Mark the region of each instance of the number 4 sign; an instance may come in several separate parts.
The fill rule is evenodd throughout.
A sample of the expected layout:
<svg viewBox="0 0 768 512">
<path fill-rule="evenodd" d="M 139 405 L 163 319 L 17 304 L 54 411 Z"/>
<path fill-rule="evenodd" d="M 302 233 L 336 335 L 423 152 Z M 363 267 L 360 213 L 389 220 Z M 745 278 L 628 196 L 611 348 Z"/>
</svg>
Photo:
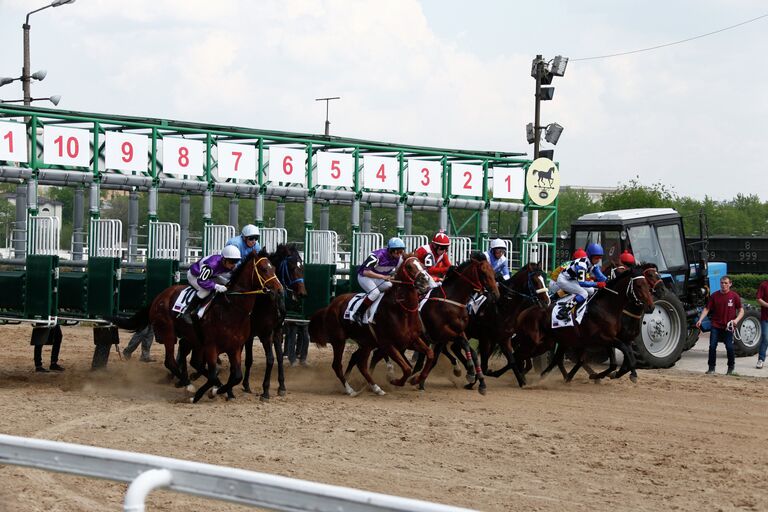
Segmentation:
<svg viewBox="0 0 768 512">
<path fill-rule="evenodd" d="M 11 122 L 0 122 L 0 161 L 19 162 L 28 162 L 27 149 L 27 140 L 26 136 L 25 125 L 21 123 Z"/>
<path fill-rule="evenodd" d="M 364 155 L 364 161 L 363 182 L 365 188 L 376 190 L 399 190 L 399 161 L 394 158 Z"/>
<path fill-rule="evenodd" d="M 465 196 L 482 197 L 483 189 L 483 170 L 482 166 L 453 163 L 451 169 L 451 194 Z"/>
</svg>

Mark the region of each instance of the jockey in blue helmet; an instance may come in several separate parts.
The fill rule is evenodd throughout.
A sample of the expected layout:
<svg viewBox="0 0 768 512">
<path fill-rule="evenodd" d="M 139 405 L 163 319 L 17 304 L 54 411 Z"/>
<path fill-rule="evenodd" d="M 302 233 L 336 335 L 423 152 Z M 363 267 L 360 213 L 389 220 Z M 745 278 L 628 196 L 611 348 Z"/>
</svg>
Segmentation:
<svg viewBox="0 0 768 512">
<path fill-rule="evenodd" d="M 362 324 L 363 315 L 370 305 L 384 292 L 392 287 L 390 279 L 402 262 L 402 256 L 405 250 L 405 245 L 402 239 L 394 237 L 388 241 L 387 246 L 372 252 L 358 269 L 358 283 L 367 294 L 352 320 Z"/>
<path fill-rule="evenodd" d="M 259 242 L 260 234 L 259 229 L 256 225 L 248 224 L 243 227 L 240 235 L 232 238 L 227 241 L 225 245 L 236 247 L 240 252 L 241 257 L 238 265 L 246 260 L 251 253 L 258 254 L 261 249 Z"/>
<path fill-rule="evenodd" d="M 557 278 L 557 283 L 559 287 L 567 293 L 574 294 L 574 299 L 579 307 L 585 302 L 589 295 L 595 292 L 597 288 L 601 288 L 605 287 L 606 276 L 602 272 L 601 266 L 601 261 L 604 254 L 603 248 L 597 243 L 589 243 L 586 249 L 586 257 L 575 258 L 568 268 L 560 273 Z M 561 310 L 564 316 L 569 312 Z M 593 276 L 594 280 L 589 279 L 589 276 Z"/>
</svg>

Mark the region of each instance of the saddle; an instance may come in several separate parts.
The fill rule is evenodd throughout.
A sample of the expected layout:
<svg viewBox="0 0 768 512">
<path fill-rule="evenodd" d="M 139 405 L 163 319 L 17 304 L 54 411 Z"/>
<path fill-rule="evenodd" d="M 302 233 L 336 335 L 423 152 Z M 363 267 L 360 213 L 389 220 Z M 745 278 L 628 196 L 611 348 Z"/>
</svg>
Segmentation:
<svg viewBox="0 0 768 512">
<path fill-rule="evenodd" d="M 186 313 L 197 291 L 193 286 L 188 286 L 182 290 L 171 309 L 180 316 Z M 198 319 L 201 319 L 211 303 L 214 295 L 212 292 L 209 296 L 202 300 L 197 311 L 196 315 Z"/>
<path fill-rule="evenodd" d="M 577 304 L 573 294 L 569 294 L 556 301 L 552 311 L 551 324 L 552 328 L 571 327 L 580 324 L 586 311 L 589 299 L 582 304 L 579 308 L 574 310 Z"/>
<path fill-rule="evenodd" d="M 351 322 L 355 322 L 353 317 L 363 302 L 363 300 L 367 294 L 365 293 L 358 293 L 349 301 L 343 315 L 343 318 Z M 363 316 L 363 325 L 371 324 L 375 324 L 373 319 L 379 305 L 384 294 L 382 293 L 370 306 Z"/>
</svg>

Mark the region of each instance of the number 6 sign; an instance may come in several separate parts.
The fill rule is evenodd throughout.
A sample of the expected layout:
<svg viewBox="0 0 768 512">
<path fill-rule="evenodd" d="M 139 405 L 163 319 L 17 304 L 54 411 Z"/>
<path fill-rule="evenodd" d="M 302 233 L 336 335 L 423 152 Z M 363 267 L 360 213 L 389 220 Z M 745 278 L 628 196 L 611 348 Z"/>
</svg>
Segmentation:
<svg viewBox="0 0 768 512">
<path fill-rule="evenodd" d="M 148 164 L 148 137 L 144 135 L 114 132 L 107 132 L 105 144 L 105 168 L 126 171 L 146 171 Z"/>
<path fill-rule="evenodd" d="M 19 162 L 28 162 L 27 151 L 27 141 L 25 125 L 21 123 L 11 122 L 0 122 L 0 161 Z"/>
<path fill-rule="evenodd" d="M 324 152 L 317 152 L 317 185 L 353 187 L 354 163 L 354 159 L 352 155 L 347 154 Z"/>
<path fill-rule="evenodd" d="M 44 129 L 44 147 L 43 160 L 45 164 L 73 166 L 78 167 L 88 167 L 90 163 L 90 133 L 88 130 L 55 126 L 46 126 Z"/>
<path fill-rule="evenodd" d="M 441 194 L 442 190 L 442 173 L 443 167 L 441 162 L 437 161 L 430 161 L 408 158 L 408 186 L 407 188 L 409 192 Z"/>
<path fill-rule="evenodd" d="M 306 152 L 302 150 L 279 147 L 270 147 L 269 152 L 268 180 L 274 182 L 305 184 L 306 156 Z"/>
<path fill-rule="evenodd" d="M 483 184 L 483 170 L 482 166 L 454 163 L 451 167 L 451 194 L 455 195 L 481 197 L 483 192 L 482 186 Z"/>
<path fill-rule="evenodd" d="M 163 173 L 168 174 L 196 176 L 203 176 L 203 156 L 205 149 L 205 145 L 202 141 L 170 137 L 165 137 L 162 139 L 163 145 Z"/>
</svg>

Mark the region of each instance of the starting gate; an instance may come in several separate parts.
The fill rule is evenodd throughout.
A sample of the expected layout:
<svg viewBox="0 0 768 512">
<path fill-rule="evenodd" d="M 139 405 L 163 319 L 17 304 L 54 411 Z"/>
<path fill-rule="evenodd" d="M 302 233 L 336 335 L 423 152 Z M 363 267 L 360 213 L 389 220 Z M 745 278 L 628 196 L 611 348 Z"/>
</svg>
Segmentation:
<svg viewBox="0 0 768 512">
<path fill-rule="evenodd" d="M 285 228 L 260 228 L 260 244 L 270 252 L 274 252 L 280 244 L 287 244 L 288 240 L 287 231 Z"/>
<path fill-rule="evenodd" d="M 304 254 L 305 263 L 310 264 L 336 264 L 336 256 L 338 253 L 338 236 L 335 231 L 325 230 L 308 230 L 306 234 L 305 255 Z"/>
<path fill-rule="evenodd" d="M 524 265 L 530 262 L 538 263 L 542 269 L 547 269 L 551 268 L 550 251 L 550 244 L 545 242 L 534 242 L 524 241 L 523 244 L 521 258 L 522 258 L 521 265 Z"/>
<path fill-rule="evenodd" d="M 405 235 L 401 237 L 405 243 L 406 249 L 406 253 L 410 253 L 413 252 L 420 247 L 428 243 L 428 237 L 425 235 Z"/>
<path fill-rule="evenodd" d="M 28 216 L 28 225 L 27 240 L 28 254 L 37 255 L 58 255 L 59 251 L 60 229 L 60 221 L 58 217 L 48 216 Z"/>
<path fill-rule="evenodd" d="M 451 237 L 448 252 L 450 260 L 452 263 L 457 265 L 469 259 L 472 251 L 472 240 L 467 237 Z"/>
<path fill-rule="evenodd" d="M 351 264 L 354 266 L 358 266 L 362 264 L 370 253 L 383 247 L 384 246 L 383 235 L 379 233 L 369 233 L 357 232 L 353 234 L 353 251 Z"/>
<path fill-rule="evenodd" d="M 235 227 L 228 225 L 217 225 L 211 224 L 204 226 L 203 239 L 203 255 L 206 256 L 221 251 L 229 239 L 233 238 L 235 235 Z"/>
<path fill-rule="evenodd" d="M 121 250 L 122 236 L 122 224 L 120 220 L 112 219 L 91 219 L 89 226 L 88 251 L 89 257 L 103 257 L 120 258 L 122 254 Z"/>
</svg>

